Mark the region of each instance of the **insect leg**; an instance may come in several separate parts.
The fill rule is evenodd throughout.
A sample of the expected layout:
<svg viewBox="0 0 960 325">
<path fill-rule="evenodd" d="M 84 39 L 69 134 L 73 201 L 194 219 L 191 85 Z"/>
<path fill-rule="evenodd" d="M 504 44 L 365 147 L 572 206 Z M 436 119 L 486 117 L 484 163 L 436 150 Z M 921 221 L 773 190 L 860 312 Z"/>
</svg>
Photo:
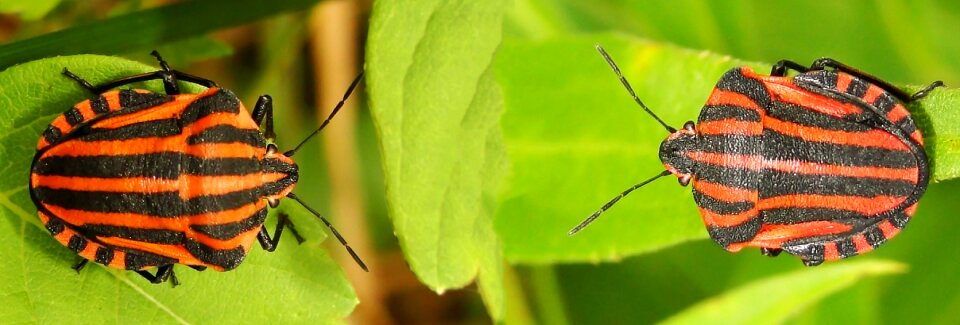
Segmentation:
<svg viewBox="0 0 960 325">
<path fill-rule="evenodd" d="M 176 79 L 179 79 L 208 87 L 214 87 L 218 85 L 211 80 L 189 74 L 171 69 L 167 62 L 162 58 L 158 51 L 155 50 L 150 53 L 158 60 L 163 72 L 166 72 L 175 76 L 172 87 L 178 88 L 175 83 Z M 168 87 L 166 77 L 164 80 L 165 87 Z"/>
<path fill-rule="evenodd" d="M 179 284 L 179 282 L 176 277 L 173 270 L 174 264 L 167 264 L 169 265 L 160 266 L 154 275 L 146 271 L 139 270 L 135 272 L 137 273 L 152 283 L 156 284 L 172 280 L 172 284 L 175 286 Z"/>
<path fill-rule="evenodd" d="M 90 260 L 84 259 L 83 258 L 73 266 L 72 265 L 72 269 L 73 269 L 79 274 L 82 269 L 84 268 L 89 261 Z"/>
<path fill-rule="evenodd" d="M 262 226 L 258 234 L 257 238 L 261 246 L 265 251 L 272 252 L 277 248 L 284 228 L 289 228 L 298 242 L 298 243 L 302 243 L 304 240 L 296 230 L 293 225 L 289 220 L 287 215 L 281 212 L 278 216 L 278 221 L 273 236 L 269 236 L 268 232 L 265 226 Z"/>
<path fill-rule="evenodd" d="M 862 79 L 865 80 L 882 88 L 904 102 L 909 102 L 912 96 L 901 89 L 890 84 L 876 77 L 830 58 L 821 58 L 814 61 L 809 70 L 823 70 L 829 67 L 839 71 L 844 72 Z"/>
<path fill-rule="evenodd" d="M 115 80 L 103 85 L 94 87 L 93 92 L 97 93 L 101 93 L 114 88 L 138 82 L 160 79 L 164 81 L 165 91 L 170 95 L 180 94 L 179 87 L 176 82 L 179 79 L 207 87 L 215 87 L 217 84 L 212 81 L 187 74 L 174 70 L 170 71 L 158 71 L 130 76 Z"/>
<path fill-rule="evenodd" d="M 133 83 L 159 79 L 163 81 L 165 90 L 168 95 L 175 95 L 181 93 L 177 80 L 181 80 L 201 85 L 207 87 L 217 87 L 216 83 L 208 79 L 203 78 L 171 69 L 165 60 L 164 61 L 157 51 L 150 53 L 157 58 L 160 63 L 162 70 L 130 76 L 118 79 L 99 86 L 94 86 L 71 73 L 65 69 L 64 74 L 72 79 L 77 80 L 81 85 L 95 93 L 99 94 L 115 88 Z"/>
<path fill-rule="evenodd" d="M 793 61 L 787 60 L 780 60 L 772 67 L 770 75 L 773 76 L 785 76 L 789 70 L 793 70 L 797 71 L 801 73 L 809 71 L 811 69 Z"/>
<path fill-rule="evenodd" d="M 154 50 L 150 54 L 157 59 L 163 71 L 156 72 L 159 74 L 164 85 L 165 90 L 168 95 L 175 95 L 181 93 L 177 81 L 177 75 L 173 73 L 167 62 L 162 58 L 158 51 Z"/>
<path fill-rule="evenodd" d="M 255 105 L 253 112 L 253 118 L 256 124 L 263 127 L 263 133 L 265 138 L 269 141 L 275 140 L 276 135 L 274 131 L 272 97 L 268 95 L 261 95 Z M 265 124 L 261 124 L 266 118 Z"/>
<path fill-rule="evenodd" d="M 770 257 L 775 257 L 779 255 L 782 251 L 782 249 L 772 248 L 761 248 L 760 251 L 762 255 Z"/>
<path fill-rule="evenodd" d="M 823 263 L 825 261 L 822 259 L 814 259 L 804 260 L 802 259 L 803 264 L 808 267 L 818 266 L 819 265 Z"/>
<path fill-rule="evenodd" d="M 189 82 L 203 86 L 209 88 L 218 86 L 214 81 L 193 75 L 175 70 L 170 71 L 177 77 L 177 79 Z"/>
<path fill-rule="evenodd" d="M 927 96 L 929 93 L 931 91 L 938 87 L 943 87 L 944 83 L 939 80 L 933 82 L 929 85 L 923 89 L 917 92 L 910 96 L 910 101 L 914 101 L 919 100 Z"/>
</svg>

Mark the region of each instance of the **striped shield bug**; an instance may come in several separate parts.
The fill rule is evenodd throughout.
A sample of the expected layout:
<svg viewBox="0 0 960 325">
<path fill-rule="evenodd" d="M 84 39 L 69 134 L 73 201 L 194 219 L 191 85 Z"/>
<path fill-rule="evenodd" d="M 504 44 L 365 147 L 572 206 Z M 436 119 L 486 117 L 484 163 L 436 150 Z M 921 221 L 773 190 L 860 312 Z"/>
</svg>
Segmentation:
<svg viewBox="0 0 960 325">
<path fill-rule="evenodd" d="M 134 271 L 153 283 L 178 282 L 172 266 L 182 264 L 198 270 L 209 268 L 219 271 L 232 270 L 242 263 L 255 238 L 264 250 L 274 252 L 286 227 L 301 244 L 303 240 L 285 214 L 281 213 L 272 237 L 264 226 L 268 206 L 276 208 L 281 198 L 290 198 L 300 203 L 322 221 L 364 270 L 366 266 L 329 221 L 291 192 L 298 181 L 298 167 L 291 158 L 303 144 L 322 130 L 339 110 L 362 78 L 362 73 L 351 83 L 341 100 L 319 127 L 291 150 L 281 153 L 274 143 L 273 110 L 271 96 L 260 96 L 251 115 L 232 91 L 219 87 L 213 81 L 171 69 L 158 53 L 154 52 L 162 70 L 123 78 L 96 87 L 65 68 L 62 73 L 93 93 L 93 98 L 78 103 L 56 118 L 41 135 L 31 169 L 29 184 L 30 194 L 42 222 L 55 239 L 84 258 L 73 268 L 79 272 L 90 260 L 110 267 Z M 139 89 L 115 89 L 132 83 L 157 79 L 163 82 L 165 94 Z M 208 87 L 200 93 L 182 93 L 178 80 Z M 157 267 L 155 274 L 147 271 Z"/>
<path fill-rule="evenodd" d="M 916 93 L 909 94 L 875 77 L 828 58 L 819 59 L 808 67 L 784 59 L 774 65 L 769 76 L 759 75 L 748 67 L 732 68 L 721 77 L 702 109 L 696 123 L 688 121 L 679 129 L 672 128 L 653 113 L 637 96 L 610 56 L 598 44 L 597 49 L 641 108 L 660 123 L 670 133 L 660 146 L 659 156 L 665 168 L 663 172 L 622 192 L 570 231 L 570 236 L 581 230 L 622 198 L 638 188 L 662 176 L 675 175 L 683 187 L 692 184 L 694 198 L 711 239 L 731 253 L 746 247 L 758 247 L 764 255 L 775 256 L 784 251 L 798 257 L 808 266 L 864 254 L 876 248 L 901 231 L 915 212 L 916 204 L 927 188 L 930 172 L 921 134 L 904 104 L 922 99 L 932 90 L 944 84 L 938 80 Z M 790 69 L 799 73 L 788 77 Z"/>
</svg>

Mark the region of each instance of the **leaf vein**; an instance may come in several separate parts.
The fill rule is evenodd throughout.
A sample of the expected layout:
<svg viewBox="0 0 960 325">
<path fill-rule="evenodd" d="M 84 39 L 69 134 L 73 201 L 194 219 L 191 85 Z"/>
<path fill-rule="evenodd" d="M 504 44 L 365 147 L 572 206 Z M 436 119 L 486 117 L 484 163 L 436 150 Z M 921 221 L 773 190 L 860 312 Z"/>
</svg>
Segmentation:
<svg viewBox="0 0 960 325">
<path fill-rule="evenodd" d="M 31 296 L 29 288 L 30 288 L 27 278 L 26 263 L 21 263 L 23 278 L 24 294 L 26 298 L 29 307 L 32 312 L 29 313 L 34 323 L 39 323 L 35 312 L 33 312 L 37 310 L 33 299 Z M 26 242 L 25 244 L 26 226 L 27 222 L 21 219 L 20 228 L 21 231 L 20 236 L 21 241 L 20 250 L 21 256 L 20 261 L 25 262 L 26 260 Z"/>
<path fill-rule="evenodd" d="M 172 310 L 150 294 L 124 276 L 116 273 L 117 272 L 108 272 L 140 294 L 146 299 L 158 307 L 158 308 L 166 313 L 179 323 L 182 324 L 190 324 L 190 323 L 175 313 Z"/>
</svg>

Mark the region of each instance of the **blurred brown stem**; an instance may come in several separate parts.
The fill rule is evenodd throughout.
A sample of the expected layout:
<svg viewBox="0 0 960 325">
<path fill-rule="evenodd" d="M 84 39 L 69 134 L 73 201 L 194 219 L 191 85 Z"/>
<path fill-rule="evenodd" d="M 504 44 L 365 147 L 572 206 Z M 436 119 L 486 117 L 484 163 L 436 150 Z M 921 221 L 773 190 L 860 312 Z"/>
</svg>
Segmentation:
<svg viewBox="0 0 960 325">
<path fill-rule="evenodd" d="M 362 271 L 339 246 L 331 250 L 351 281 L 361 303 L 348 320 L 355 324 L 393 324 L 384 305 L 384 296 L 375 274 L 381 271 L 375 249 L 371 243 L 365 218 L 362 182 L 360 174 L 356 135 L 357 112 L 354 98 L 347 102 L 333 122 L 326 128 L 322 137 L 331 183 L 331 213 L 339 230 L 367 264 L 371 274 Z M 309 20 L 310 43 L 314 70 L 313 74 L 316 81 L 317 115 L 321 120 L 327 116 L 357 73 L 358 43 L 358 2 L 350 0 L 334 0 L 321 3 L 311 12 Z M 354 97 L 364 92 L 362 85 Z"/>
</svg>

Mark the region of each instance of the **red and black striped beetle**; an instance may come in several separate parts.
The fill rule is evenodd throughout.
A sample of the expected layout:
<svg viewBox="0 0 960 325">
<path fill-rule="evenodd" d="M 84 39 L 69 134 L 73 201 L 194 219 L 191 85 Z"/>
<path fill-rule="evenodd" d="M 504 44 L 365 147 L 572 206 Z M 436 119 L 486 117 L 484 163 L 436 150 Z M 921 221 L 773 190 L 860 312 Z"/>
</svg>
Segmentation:
<svg viewBox="0 0 960 325">
<path fill-rule="evenodd" d="M 897 234 L 909 221 L 929 182 L 929 167 L 921 133 L 903 104 L 921 99 L 943 82 L 936 81 L 915 94 L 909 94 L 877 78 L 828 58 L 816 60 L 809 68 L 785 59 L 778 62 L 768 76 L 759 75 L 748 67 L 732 68 L 721 77 L 695 123 L 687 121 L 679 131 L 667 125 L 642 103 L 608 54 L 598 44 L 597 48 L 638 104 L 671 133 L 661 144 L 659 156 L 667 170 L 624 191 L 569 232 L 573 235 L 630 192 L 660 177 L 673 174 L 684 187 L 693 183 L 693 194 L 711 239 L 730 252 L 736 252 L 745 247 L 759 247 L 764 255 L 773 256 L 785 251 L 798 257 L 808 266 L 863 254 L 876 248 Z M 796 70 L 799 74 L 787 76 L 788 70 Z"/>
<path fill-rule="evenodd" d="M 272 99 L 267 95 L 259 97 L 251 117 L 235 94 L 210 80 L 174 70 L 154 51 L 162 70 L 123 78 L 96 87 L 65 68 L 62 74 L 76 81 L 95 96 L 80 102 L 55 119 L 42 134 L 32 163 L 29 190 L 41 220 L 55 239 L 84 258 L 73 268 L 78 271 L 90 260 L 114 268 L 132 270 L 154 283 L 169 281 L 178 284 L 172 266 L 182 264 L 197 269 L 232 270 L 243 261 L 255 238 L 264 250 L 275 251 L 285 227 L 300 241 L 304 241 L 285 215 L 281 213 L 272 237 L 263 224 L 267 215 L 267 205 L 275 208 L 283 197 L 294 199 L 322 220 L 360 266 L 366 271 L 366 266 L 331 224 L 291 192 L 298 179 L 298 167 L 290 157 L 308 140 L 321 131 L 339 110 L 362 78 L 362 72 L 351 84 L 341 100 L 320 127 L 289 152 L 280 153 L 274 143 Z M 132 83 L 156 79 L 163 80 L 165 95 L 140 89 L 112 90 Z M 208 87 L 200 93 L 181 93 L 178 80 Z M 146 271 L 158 267 L 154 275 Z"/>
</svg>

